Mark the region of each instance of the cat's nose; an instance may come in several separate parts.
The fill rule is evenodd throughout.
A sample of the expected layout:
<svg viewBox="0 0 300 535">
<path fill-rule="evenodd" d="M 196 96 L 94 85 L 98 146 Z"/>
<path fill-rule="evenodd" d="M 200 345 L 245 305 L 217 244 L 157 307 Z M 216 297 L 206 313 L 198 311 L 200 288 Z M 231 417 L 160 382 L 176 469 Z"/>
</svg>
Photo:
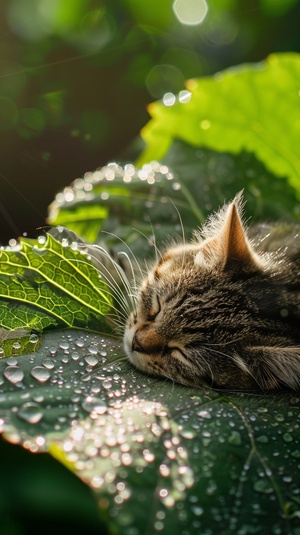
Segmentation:
<svg viewBox="0 0 300 535">
<path fill-rule="evenodd" d="M 138 352 L 143 352 L 143 348 L 136 332 L 134 336 L 133 335 L 132 346 L 132 350 Z"/>
</svg>

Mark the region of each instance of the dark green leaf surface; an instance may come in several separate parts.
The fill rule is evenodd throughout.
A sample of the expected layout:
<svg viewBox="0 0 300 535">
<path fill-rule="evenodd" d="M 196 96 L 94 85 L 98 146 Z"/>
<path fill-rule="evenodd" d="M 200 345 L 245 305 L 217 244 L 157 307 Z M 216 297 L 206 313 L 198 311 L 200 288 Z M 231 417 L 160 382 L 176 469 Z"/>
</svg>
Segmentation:
<svg viewBox="0 0 300 535">
<path fill-rule="evenodd" d="M 9 441 L 22 444 L 32 452 L 48 450 L 90 486 L 98 497 L 101 510 L 107 513 L 107 525 L 110 532 L 124 535 L 162 532 L 175 534 L 244 533 L 296 533 L 299 520 L 299 461 L 300 457 L 299 428 L 299 399 L 297 395 L 283 394 L 267 396 L 231 395 L 184 387 L 142 375 L 123 361 L 123 347 L 111 339 L 86 333 L 65 331 L 45 334 L 42 347 L 34 354 L 0 361 L 0 408 L 1 430 Z"/>
</svg>

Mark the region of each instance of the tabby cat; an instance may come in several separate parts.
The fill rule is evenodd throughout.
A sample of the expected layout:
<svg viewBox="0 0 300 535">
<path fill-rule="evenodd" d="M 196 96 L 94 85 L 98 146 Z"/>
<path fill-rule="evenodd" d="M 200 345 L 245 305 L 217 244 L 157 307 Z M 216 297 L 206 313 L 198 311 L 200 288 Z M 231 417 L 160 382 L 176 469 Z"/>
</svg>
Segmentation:
<svg viewBox="0 0 300 535">
<path fill-rule="evenodd" d="M 243 204 L 242 195 L 238 194 L 235 199 L 210 218 L 201 230 L 195 234 L 195 239 L 192 243 L 173 246 L 167 249 L 143 281 L 138 292 L 136 305 L 127 322 L 124 334 L 124 346 L 128 358 L 139 370 L 190 386 L 202 386 L 220 389 L 243 390 L 268 390 L 286 387 L 299 390 L 300 382 L 300 255 L 293 246 L 277 248 L 273 251 L 264 251 L 264 244 L 271 242 L 268 234 L 263 238 L 251 238 L 242 221 Z"/>
</svg>

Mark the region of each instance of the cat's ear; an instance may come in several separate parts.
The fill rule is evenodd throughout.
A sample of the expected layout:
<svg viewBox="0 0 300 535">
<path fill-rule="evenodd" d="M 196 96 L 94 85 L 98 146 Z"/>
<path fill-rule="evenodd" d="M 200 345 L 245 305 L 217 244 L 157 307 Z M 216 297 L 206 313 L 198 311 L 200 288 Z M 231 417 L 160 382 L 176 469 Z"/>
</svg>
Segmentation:
<svg viewBox="0 0 300 535">
<path fill-rule="evenodd" d="M 204 241 L 200 243 L 199 252 L 196 256 L 196 263 L 202 266 L 206 265 L 207 268 L 220 267 L 225 270 L 234 265 L 248 270 L 257 269 L 260 263 L 259 258 L 253 250 L 247 237 L 247 233 L 242 221 L 242 193 L 239 193 L 231 203 L 225 206 L 216 214 L 211 218 L 202 230 L 202 234 Z"/>
<path fill-rule="evenodd" d="M 249 267 L 257 267 L 257 258 L 248 240 L 246 232 L 240 215 L 241 211 L 240 197 L 236 199 L 229 205 L 222 229 L 220 233 L 220 245 L 222 249 L 223 263 L 223 267 L 225 268 L 235 263 Z"/>
<path fill-rule="evenodd" d="M 256 379 L 260 387 L 264 390 L 270 390 L 279 388 L 283 386 L 296 390 L 299 389 L 300 383 L 300 348 L 266 347 L 251 347 L 249 348 L 245 348 L 252 361 L 251 373 Z"/>
</svg>

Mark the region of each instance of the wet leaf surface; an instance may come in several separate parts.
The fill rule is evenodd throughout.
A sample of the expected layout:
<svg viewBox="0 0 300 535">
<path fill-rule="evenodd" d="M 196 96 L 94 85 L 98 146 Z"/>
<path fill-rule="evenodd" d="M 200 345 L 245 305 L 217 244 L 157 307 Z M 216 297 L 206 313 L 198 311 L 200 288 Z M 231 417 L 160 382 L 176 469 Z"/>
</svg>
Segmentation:
<svg viewBox="0 0 300 535">
<path fill-rule="evenodd" d="M 299 414 L 300 398 L 295 394 L 257 395 L 237 395 L 187 388 L 140 374 L 125 361 L 122 346 L 113 339 L 83 332 L 64 331 L 44 334 L 43 345 L 33 354 L 0 361 L 0 412 L 1 430 L 8 441 L 22 445 L 31 452 L 49 451 L 91 487 L 98 498 L 101 511 L 108 514 L 108 529 L 121 534 L 170 532 L 177 533 L 249 533 L 263 531 L 273 533 L 294 533 L 299 521 L 299 461 L 300 457 Z"/>
</svg>

